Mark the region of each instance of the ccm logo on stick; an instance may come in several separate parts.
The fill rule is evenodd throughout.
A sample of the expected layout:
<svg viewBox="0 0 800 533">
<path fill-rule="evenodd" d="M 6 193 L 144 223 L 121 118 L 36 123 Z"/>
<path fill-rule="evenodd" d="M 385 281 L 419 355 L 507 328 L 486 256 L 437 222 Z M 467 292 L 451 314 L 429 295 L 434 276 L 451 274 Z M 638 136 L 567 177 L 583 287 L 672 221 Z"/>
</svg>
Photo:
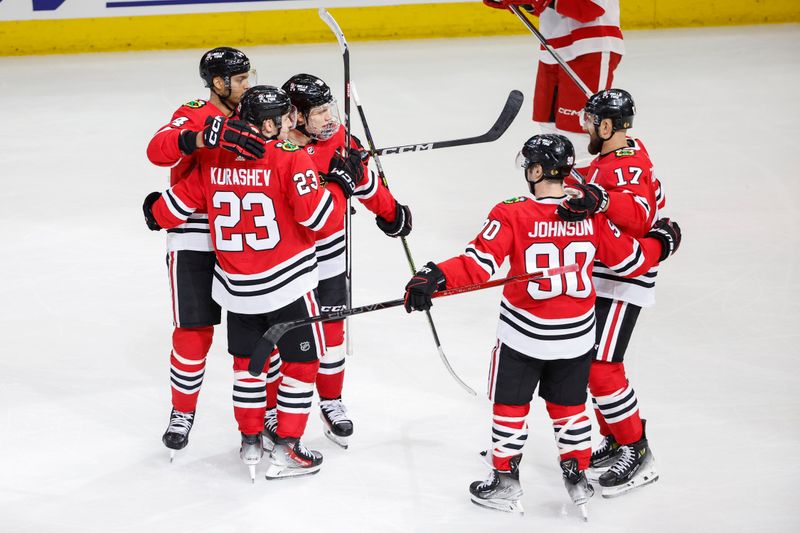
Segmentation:
<svg viewBox="0 0 800 533">
<path fill-rule="evenodd" d="M 390 148 L 381 150 L 380 155 L 390 154 L 395 153 L 401 153 L 421 151 L 431 150 L 433 147 L 433 142 L 428 144 L 408 145 L 395 148 Z"/>
</svg>

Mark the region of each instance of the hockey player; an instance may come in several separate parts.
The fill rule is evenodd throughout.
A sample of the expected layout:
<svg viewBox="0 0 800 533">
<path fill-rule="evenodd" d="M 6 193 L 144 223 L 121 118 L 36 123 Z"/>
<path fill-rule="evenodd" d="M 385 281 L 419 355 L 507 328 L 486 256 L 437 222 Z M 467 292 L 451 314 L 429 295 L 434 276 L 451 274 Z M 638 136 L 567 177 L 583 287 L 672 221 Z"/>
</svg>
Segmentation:
<svg viewBox="0 0 800 533">
<path fill-rule="evenodd" d="M 520 453 L 527 437 L 526 417 L 537 385 L 551 418 L 560 455 L 563 480 L 569 494 L 586 519 L 586 504 L 593 491 L 584 474 L 591 458 L 590 420 L 585 410 L 586 390 L 595 335 L 595 292 L 591 279 L 594 257 L 600 258 L 620 276 L 636 276 L 675 252 L 681 237 L 678 225 L 664 218 L 644 238 L 636 240 L 620 232 L 603 214 L 581 222 L 565 222 L 554 213 L 564 196 L 563 181 L 574 165 L 574 151 L 568 139 L 558 134 L 535 135 L 525 143 L 516 161 L 523 170 L 532 195 L 510 199 L 495 205 L 478 236 L 469 244 L 463 254 L 437 264 L 429 263 L 406 285 L 405 304 L 407 310 L 425 310 L 431 306 L 431 295 L 437 290 L 484 282 L 497 272 L 507 257 L 510 262 L 509 277 L 577 262 L 580 271 L 552 278 L 504 286 L 496 344 L 492 352 L 488 397 L 493 402 L 492 451 L 493 470 L 487 480 L 469 485 L 473 503 L 502 511 L 522 512 L 519 473 Z"/>
<path fill-rule="evenodd" d="M 170 282 L 174 328 L 170 356 L 170 369 L 172 404 L 169 425 L 162 439 L 174 458 L 175 451 L 185 447 L 193 424 L 208 353 L 213 338 L 213 326 L 220 323 L 220 308 L 211 297 L 214 257 L 205 209 L 199 209 L 183 224 L 167 232 L 167 267 Z M 219 146 L 239 150 L 245 155 L 261 143 L 236 121 L 218 120 L 213 127 L 205 122 L 212 117 L 230 117 L 244 92 L 252 82 L 250 61 L 244 53 L 232 48 L 222 47 L 210 50 L 201 57 L 199 69 L 201 78 L 210 91 L 209 100 L 190 100 L 175 111 L 169 123 L 160 129 L 149 142 L 146 155 L 153 164 L 170 168 L 170 185 L 175 185 L 197 172 L 196 152 L 197 148 L 215 148 Z M 217 129 L 225 128 L 227 138 L 220 138 Z"/>
<path fill-rule="evenodd" d="M 234 358 L 234 411 L 242 437 L 241 458 L 250 468 L 252 478 L 263 453 L 261 439 L 265 413 L 266 374 L 254 378 L 247 371 L 250 356 L 256 342 L 272 323 L 316 315 L 319 307 L 314 293 L 318 280 L 314 233 L 334 224 L 343 213 L 346 197 L 353 193 L 361 177 L 359 164 L 353 167 L 345 162 L 328 175 L 328 181 L 338 185 L 322 187 L 313 164 L 305 153 L 289 142 L 279 140 L 294 124 L 294 110 L 287 95 L 275 86 L 255 86 L 243 94 L 238 110 L 239 117 L 256 127 L 268 140 L 263 157 L 251 160 L 223 151 L 198 153 L 199 172 L 162 193 L 150 193 L 144 204 L 145 217 L 151 229 L 178 227 L 199 209 L 207 209 L 216 258 L 212 294 L 216 302 L 228 311 L 228 350 Z M 324 354 L 324 334 L 319 324 L 292 330 L 277 343 L 283 358 L 283 378 L 278 393 L 277 436 L 266 475 L 268 479 L 316 473 L 322 461 L 321 453 L 305 448 L 300 441 L 307 422 L 319 360 Z"/>
<path fill-rule="evenodd" d="M 289 139 L 307 152 L 319 172 L 326 174 L 340 160 L 336 155 L 344 149 L 346 132 L 340 123 L 336 102 L 328 85 L 318 77 L 307 74 L 296 74 L 282 85 L 298 112 L 297 126 L 289 134 Z M 316 384 L 320 400 L 320 411 L 326 436 L 340 446 L 347 449 L 349 437 L 353 434 L 353 424 L 342 401 L 345 356 L 344 321 L 324 322 L 326 352 L 321 362 Z M 346 307 L 345 240 L 344 217 L 329 228 L 317 233 L 316 246 L 320 277 L 318 292 L 322 312 L 330 312 Z M 376 225 L 390 237 L 407 236 L 413 227 L 410 209 L 396 201 L 388 189 L 369 169 L 366 157 L 363 161 L 363 169 L 367 179 L 356 189 L 354 197 L 375 214 Z M 271 392 L 277 388 L 280 360 L 277 353 L 273 353 L 269 367 L 267 417 L 265 421 L 264 444 L 266 449 L 270 448 L 275 425 L 275 395 Z M 350 155 L 356 159 L 365 153 L 355 138 L 351 138 Z"/>
<path fill-rule="evenodd" d="M 487 6 L 506 9 L 510 4 L 523 6 L 539 18 L 539 29 L 550 45 L 592 92 L 612 87 L 614 72 L 625 51 L 622 33 L 620 27 L 620 0 L 483 0 Z M 560 67 L 547 50 L 541 46 L 533 100 L 533 120 L 538 123 L 543 133 L 556 132 L 570 138 L 576 150 L 576 170 L 583 174 L 591 159 L 585 148 L 587 141 L 579 119 L 587 97 Z"/>
<path fill-rule="evenodd" d="M 596 311 L 598 322 L 595 353 L 590 375 L 589 385 L 603 441 L 600 447 L 593 453 L 590 477 L 598 478 L 605 497 L 612 497 L 658 480 L 658 475 L 645 433 L 644 421 L 640 417 L 637 397 L 625 373 L 624 357 L 641 308 L 653 305 L 657 267 L 633 279 L 622 278 L 601 262 L 595 262 L 593 278 L 597 291 Z M 589 134 L 589 152 L 596 155 L 587 173 L 588 183 L 571 185 L 579 194 L 561 203 L 558 210 L 564 220 L 579 221 L 596 212 L 602 212 L 624 232 L 635 237 L 645 235 L 652 227 L 665 203 L 660 183 L 653 173 L 653 165 L 642 142 L 627 136 L 627 130 L 632 127 L 635 110 L 634 102 L 629 92 L 619 89 L 599 91 L 589 99 L 583 112 L 583 124 Z"/>
</svg>

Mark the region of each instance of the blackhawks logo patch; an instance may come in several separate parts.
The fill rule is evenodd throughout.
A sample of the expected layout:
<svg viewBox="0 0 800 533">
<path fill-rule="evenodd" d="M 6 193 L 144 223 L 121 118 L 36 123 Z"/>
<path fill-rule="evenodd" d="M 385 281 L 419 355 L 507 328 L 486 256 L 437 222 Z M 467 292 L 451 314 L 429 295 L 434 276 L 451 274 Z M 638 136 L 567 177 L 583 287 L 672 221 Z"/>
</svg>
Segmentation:
<svg viewBox="0 0 800 533">
<path fill-rule="evenodd" d="M 207 102 L 204 100 L 192 100 L 182 105 L 186 107 L 193 109 L 197 109 L 202 107 L 206 105 Z"/>
<path fill-rule="evenodd" d="M 515 198 L 508 199 L 503 201 L 504 204 L 512 204 L 522 202 L 526 200 L 526 198 L 524 197 L 513 197 Z"/>
<path fill-rule="evenodd" d="M 635 151 L 631 148 L 622 148 L 615 151 L 615 155 L 618 157 L 631 156 L 635 155 Z"/>
<path fill-rule="evenodd" d="M 285 151 L 290 152 L 299 151 L 300 147 L 293 143 L 287 140 L 280 143 L 277 143 L 276 146 L 277 147 Z"/>
</svg>

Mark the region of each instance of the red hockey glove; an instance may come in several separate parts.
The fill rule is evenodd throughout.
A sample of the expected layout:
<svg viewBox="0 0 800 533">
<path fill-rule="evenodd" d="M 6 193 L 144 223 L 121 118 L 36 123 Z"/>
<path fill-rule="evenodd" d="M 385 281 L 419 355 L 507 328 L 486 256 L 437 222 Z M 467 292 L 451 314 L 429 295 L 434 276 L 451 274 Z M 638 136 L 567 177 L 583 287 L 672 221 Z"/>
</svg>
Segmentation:
<svg viewBox="0 0 800 533">
<path fill-rule="evenodd" d="M 162 229 L 156 220 L 152 213 L 152 205 L 163 195 L 159 192 L 152 192 L 147 195 L 143 203 L 143 209 L 145 221 L 147 226 L 150 230 L 157 231 Z"/>
<path fill-rule="evenodd" d="M 577 221 L 584 220 L 598 212 L 604 212 L 607 208 L 609 199 L 608 194 L 600 185 L 591 184 L 578 184 L 565 188 L 569 196 L 561 202 L 556 211 L 561 218 L 566 221 Z"/>
<path fill-rule="evenodd" d="M 498 9 L 507 9 L 513 5 L 521 7 L 538 16 L 551 4 L 553 0 L 483 0 L 483 3 L 488 6 Z"/>
<path fill-rule="evenodd" d="M 409 207 L 396 202 L 395 207 L 395 217 L 393 222 L 389 222 L 380 216 L 376 216 L 376 224 L 388 237 L 404 237 L 410 234 L 412 227 L 412 215 Z"/>
<path fill-rule="evenodd" d="M 432 307 L 432 294 L 438 290 L 446 288 L 446 281 L 443 273 L 436 264 L 432 262 L 428 262 L 425 266 L 418 271 L 407 284 L 404 300 L 404 306 L 408 314 L 414 310 L 426 311 Z"/>
<path fill-rule="evenodd" d="M 260 159 L 264 154 L 266 139 L 251 125 L 245 121 L 230 119 L 223 116 L 208 117 L 205 122 L 205 127 L 203 131 L 203 141 L 206 147 L 213 148 L 221 147 L 249 160 Z"/>
<path fill-rule="evenodd" d="M 659 261 L 663 261 L 675 253 L 679 248 L 682 238 L 681 230 L 677 222 L 672 221 L 668 218 L 662 218 L 657 221 L 649 232 L 644 236 L 658 239 L 661 243 L 662 247 L 662 252 Z"/>
</svg>

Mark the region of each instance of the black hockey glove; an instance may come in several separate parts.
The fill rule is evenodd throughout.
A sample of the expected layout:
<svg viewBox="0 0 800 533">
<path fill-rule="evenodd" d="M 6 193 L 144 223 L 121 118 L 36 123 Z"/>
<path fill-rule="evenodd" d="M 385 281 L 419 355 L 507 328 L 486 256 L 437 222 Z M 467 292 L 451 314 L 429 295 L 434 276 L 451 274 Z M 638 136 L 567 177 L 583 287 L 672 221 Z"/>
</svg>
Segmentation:
<svg viewBox="0 0 800 533">
<path fill-rule="evenodd" d="M 566 221 L 577 221 L 584 220 L 598 212 L 603 212 L 607 208 L 609 199 L 608 194 L 601 186 L 594 184 L 578 184 L 571 185 L 566 189 L 572 189 L 572 194 L 568 193 L 568 197 L 561 202 L 556 211 L 561 218 Z"/>
<path fill-rule="evenodd" d="M 250 124 L 241 120 L 229 119 L 223 116 L 207 117 L 203 134 L 203 141 L 205 146 L 211 149 L 221 147 L 249 160 L 260 159 L 264 154 L 266 139 Z"/>
<path fill-rule="evenodd" d="M 143 209 L 145 221 L 147 226 L 150 230 L 157 231 L 162 229 L 152 214 L 152 205 L 163 195 L 159 192 L 151 192 L 146 197 L 143 203 Z"/>
<path fill-rule="evenodd" d="M 396 202 L 395 207 L 395 218 L 393 222 L 389 222 L 380 216 L 376 216 L 376 224 L 388 237 L 404 237 L 411 233 L 412 227 L 412 216 L 409 207 Z"/>
<path fill-rule="evenodd" d="M 404 306 L 408 314 L 414 310 L 426 311 L 432 307 L 432 294 L 438 290 L 446 288 L 446 281 L 443 273 L 439 267 L 433 262 L 428 262 L 425 266 L 418 271 L 407 284 L 404 299 Z"/>
<path fill-rule="evenodd" d="M 659 261 L 663 261 L 675 253 L 679 248 L 682 238 L 681 230 L 677 222 L 672 221 L 668 218 L 662 218 L 655 222 L 654 227 L 644 236 L 658 239 L 661 243 L 662 251 Z"/>
<path fill-rule="evenodd" d="M 328 172 L 325 176 L 326 181 L 333 182 L 339 185 L 346 197 L 350 198 L 354 193 L 364 176 L 364 168 L 362 164 L 362 151 L 354 148 L 349 148 L 346 158 L 338 153 L 331 160 Z"/>
</svg>

